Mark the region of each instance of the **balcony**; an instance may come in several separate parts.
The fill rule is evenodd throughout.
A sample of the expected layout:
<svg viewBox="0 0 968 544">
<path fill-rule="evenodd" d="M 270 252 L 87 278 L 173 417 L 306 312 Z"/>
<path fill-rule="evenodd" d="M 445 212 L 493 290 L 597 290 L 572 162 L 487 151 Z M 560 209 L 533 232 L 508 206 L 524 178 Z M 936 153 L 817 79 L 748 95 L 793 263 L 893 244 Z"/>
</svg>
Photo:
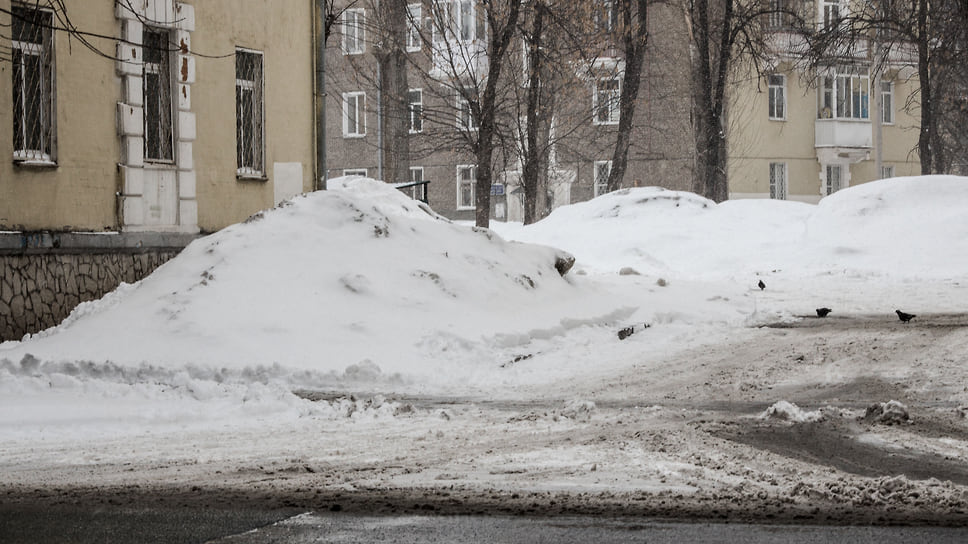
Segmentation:
<svg viewBox="0 0 968 544">
<path fill-rule="evenodd" d="M 872 148 L 872 126 L 870 120 L 826 119 L 816 119 L 815 124 L 815 147 L 820 148 L 836 147 L 849 148 L 859 148 L 868 149 Z"/>
<path fill-rule="evenodd" d="M 433 65 L 429 76 L 441 80 L 450 80 L 479 81 L 486 75 L 488 67 L 487 45 L 485 40 L 460 40 L 451 38 L 446 40 L 439 40 L 434 43 L 432 49 L 432 59 Z"/>
</svg>

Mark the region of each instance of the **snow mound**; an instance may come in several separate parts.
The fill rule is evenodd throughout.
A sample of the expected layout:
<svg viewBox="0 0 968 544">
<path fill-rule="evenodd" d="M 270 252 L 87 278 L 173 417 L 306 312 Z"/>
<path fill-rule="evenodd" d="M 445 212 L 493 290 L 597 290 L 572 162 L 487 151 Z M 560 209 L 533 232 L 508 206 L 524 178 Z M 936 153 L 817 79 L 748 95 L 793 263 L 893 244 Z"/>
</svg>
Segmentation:
<svg viewBox="0 0 968 544">
<path fill-rule="evenodd" d="M 891 400 L 885 403 L 875 403 L 868 407 L 865 413 L 864 420 L 881 423 L 890 425 L 908 423 L 910 422 L 910 417 L 908 409 L 903 403 L 895 400 Z"/>
<path fill-rule="evenodd" d="M 798 423 L 815 422 L 823 420 L 824 417 L 821 411 L 804 411 L 796 405 L 787 401 L 782 400 L 775 403 L 765 410 L 759 417 L 762 419 L 776 419 Z"/>
</svg>

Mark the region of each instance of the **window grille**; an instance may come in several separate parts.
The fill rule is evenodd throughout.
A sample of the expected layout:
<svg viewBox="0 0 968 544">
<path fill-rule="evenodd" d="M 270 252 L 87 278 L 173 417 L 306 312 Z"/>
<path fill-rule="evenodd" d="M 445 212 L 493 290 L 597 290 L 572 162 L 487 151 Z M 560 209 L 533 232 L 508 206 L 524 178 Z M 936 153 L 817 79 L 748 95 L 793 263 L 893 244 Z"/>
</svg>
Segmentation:
<svg viewBox="0 0 968 544">
<path fill-rule="evenodd" d="M 264 176 L 264 136 L 263 125 L 264 121 L 263 98 L 263 57 L 260 53 L 236 50 L 236 61 L 237 165 L 239 176 Z"/>
<path fill-rule="evenodd" d="M 827 195 L 833 194 L 842 188 L 842 169 L 840 165 L 826 165 L 826 187 Z"/>
<path fill-rule="evenodd" d="M 594 196 L 596 197 L 605 194 L 607 191 L 607 183 L 612 165 L 612 161 L 596 161 L 594 164 Z"/>
<path fill-rule="evenodd" d="M 595 120 L 596 124 L 616 124 L 619 122 L 621 89 L 620 80 L 617 78 L 605 78 L 597 82 L 595 97 Z"/>
<path fill-rule="evenodd" d="M 15 161 L 53 162 L 54 158 L 53 60 L 52 15 L 47 11 L 14 5 L 11 9 L 11 52 L 13 100 L 13 152 Z"/>
<path fill-rule="evenodd" d="M 144 156 L 146 160 L 157 161 L 173 161 L 172 84 L 170 62 L 171 48 L 168 30 L 145 27 L 143 38 L 143 76 L 145 143 Z"/>
<path fill-rule="evenodd" d="M 770 163 L 769 167 L 770 181 L 770 198 L 783 200 L 787 199 L 787 188 L 788 188 L 786 163 Z"/>
</svg>

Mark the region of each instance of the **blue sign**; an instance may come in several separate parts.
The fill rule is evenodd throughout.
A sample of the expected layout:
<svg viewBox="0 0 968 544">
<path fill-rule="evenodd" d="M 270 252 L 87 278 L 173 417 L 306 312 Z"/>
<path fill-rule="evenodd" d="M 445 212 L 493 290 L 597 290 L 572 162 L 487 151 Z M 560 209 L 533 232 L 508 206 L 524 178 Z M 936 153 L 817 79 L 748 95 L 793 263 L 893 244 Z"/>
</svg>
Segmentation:
<svg viewBox="0 0 968 544">
<path fill-rule="evenodd" d="M 493 196 L 501 196 L 505 194 L 505 188 L 503 184 L 492 184 L 491 187 L 490 194 Z"/>
</svg>

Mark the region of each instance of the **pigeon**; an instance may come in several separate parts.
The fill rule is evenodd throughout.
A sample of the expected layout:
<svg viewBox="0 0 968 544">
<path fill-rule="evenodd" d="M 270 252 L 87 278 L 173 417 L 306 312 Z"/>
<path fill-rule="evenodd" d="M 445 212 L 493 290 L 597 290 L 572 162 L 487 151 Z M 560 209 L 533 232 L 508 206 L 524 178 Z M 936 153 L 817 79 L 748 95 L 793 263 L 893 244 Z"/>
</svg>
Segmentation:
<svg viewBox="0 0 968 544">
<path fill-rule="evenodd" d="M 913 314 L 906 313 L 900 310 L 895 310 L 897 315 L 900 320 L 900 321 L 905 323 L 908 322 L 915 317 L 917 316 Z"/>
<path fill-rule="evenodd" d="M 823 318 L 827 316 L 832 310 L 829 308 L 823 307 L 821 308 L 817 308 L 816 311 L 818 317 Z"/>
<path fill-rule="evenodd" d="M 759 280 L 758 283 L 758 287 L 762 290 L 764 290 L 766 286 L 766 284 L 761 280 Z"/>
</svg>

